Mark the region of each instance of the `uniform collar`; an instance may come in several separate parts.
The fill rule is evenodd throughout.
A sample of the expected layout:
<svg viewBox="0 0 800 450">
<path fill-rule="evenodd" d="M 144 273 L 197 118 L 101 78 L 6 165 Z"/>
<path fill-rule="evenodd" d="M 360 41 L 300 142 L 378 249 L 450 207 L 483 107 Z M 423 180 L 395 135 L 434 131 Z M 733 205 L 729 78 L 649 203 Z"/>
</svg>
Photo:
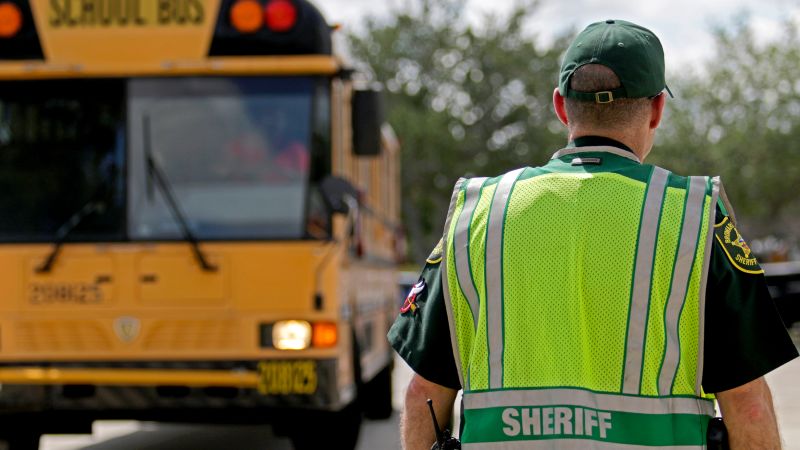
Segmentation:
<svg viewBox="0 0 800 450">
<path fill-rule="evenodd" d="M 626 145 L 616 140 L 601 136 L 583 136 L 570 141 L 566 148 L 587 147 L 608 146 L 622 149 L 632 153 L 634 153 L 632 149 Z"/>
<path fill-rule="evenodd" d="M 641 163 L 641 162 L 631 149 L 623 143 L 610 138 L 599 136 L 585 136 L 577 138 L 569 143 L 566 148 L 561 149 L 554 154 L 551 159 L 556 159 L 567 155 L 592 152 L 605 152 L 610 153 Z"/>
</svg>

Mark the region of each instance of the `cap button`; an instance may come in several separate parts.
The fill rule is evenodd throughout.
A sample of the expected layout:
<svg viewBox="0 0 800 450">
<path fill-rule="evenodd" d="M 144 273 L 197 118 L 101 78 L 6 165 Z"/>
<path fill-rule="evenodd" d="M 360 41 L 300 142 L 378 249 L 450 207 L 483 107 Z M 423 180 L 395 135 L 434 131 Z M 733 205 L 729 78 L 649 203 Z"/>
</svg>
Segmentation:
<svg viewBox="0 0 800 450">
<path fill-rule="evenodd" d="M 614 24 L 615 22 L 615 20 L 606 20 L 606 23 L 609 24 Z"/>
</svg>

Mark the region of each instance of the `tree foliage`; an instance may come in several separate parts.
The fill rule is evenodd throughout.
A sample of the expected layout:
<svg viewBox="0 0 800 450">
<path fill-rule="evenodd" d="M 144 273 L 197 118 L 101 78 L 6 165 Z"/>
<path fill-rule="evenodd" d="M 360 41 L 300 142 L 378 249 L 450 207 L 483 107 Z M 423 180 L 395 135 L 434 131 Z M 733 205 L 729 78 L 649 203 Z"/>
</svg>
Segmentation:
<svg viewBox="0 0 800 450">
<path fill-rule="evenodd" d="M 419 262 L 440 235 L 453 184 L 459 176 L 496 176 L 514 167 L 543 164 L 553 151 L 565 145 L 566 133 L 552 111 L 551 96 L 557 81 L 560 58 L 574 34 L 566 33 L 545 46 L 522 26 L 537 9 L 537 2 L 523 1 L 507 16 L 486 16 L 479 27 L 469 24 L 464 15 L 466 0 L 407 0 L 405 8 L 392 11 L 386 19 L 367 18 L 361 31 L 349 36 L 353 52 L 370 81 L 382 83 L 388 93 L 389 120 L 402 140 L 404 221 L 409 232 L 412 259 Z M 671 68 L 668 80 L 677 97 L 668 102 L 668 110 L 649 161 L 681 174 L 722 174 L 727 192 L 751 237 L 774 233 L 787 237 L 799 234 L 800 203 L 794 190 L 800 187 L 800 85 L 794 74 L 800 65 L 800 41 L 796 24 L 787 23 L 779 40 L 759 44 L 746 19 L 715 31 L 716 52 L 699 71 Z"/>
<path fill-rule="evenodd" d="M 361 68 L 371 80 L 383 83 L 388 94 L 389 120 L 402 140 L 404 221 L 409 232 L 412 258 L 419 262 L 440 236 L 452 188 L 458 177 L 477 175 L 496 176 L 516 166 L 542 164 L 557 147 L 564 145 L 566 134 L 549 108 L 557 76 L 560 55 L 569 43 L 565 36 L 548 46 L 537 45 L 536 38 L 525 34 L 522 24 L 537 9 L 534 2 L 521 3 L 507 16 L 487 16 L 478 30 L 462 18 L 466 0 L 415 0 L 408 9 L 394 11 L 388 19 L 367 19 L 363 32 L 349 36 L 354 55 L 365 64 Z"/>
<path fill-rule="evenodd" d="M 800 231 L 796 221 L 800 218 L 800 205 L 796 191 L 800 186 L 800 83 L 796 76 L 800 61 L 800 39 L 797 25 L 790 22 L 784 24 L 780 39 L 758 44 L 759 40 L 746 20 L 725 28 L 719 27 L 714 34 L 716 50 L 700 72 L 682 74 L 676 86 L 676 99 L 670 102 L 668 112 L 652 162 L 660 163 L 683 174 L 721 174 L 727 192 L 741 221 L 745 221 L 752 236 L 771 234 L 796 239 Z"/>
</svg>

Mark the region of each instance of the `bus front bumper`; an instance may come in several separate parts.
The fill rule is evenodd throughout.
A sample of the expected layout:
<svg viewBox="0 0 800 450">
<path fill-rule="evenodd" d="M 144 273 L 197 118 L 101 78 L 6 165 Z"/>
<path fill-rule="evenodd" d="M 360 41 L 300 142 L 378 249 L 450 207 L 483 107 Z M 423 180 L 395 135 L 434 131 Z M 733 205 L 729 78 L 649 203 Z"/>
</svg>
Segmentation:
<svg viewBox="0 0 800 450">
<path fill-rule="evenodd" d="M 341 387 L 337 376 L 337 359 L 320 360 L 283 360 L 234 362 L 144 362 L 35 364 L 0 367 L 0 413 L 15 410 L 51 410 L 178 409 L 186 407 L 231 408 L 307 408 L 321 410 L 337 410 L 350 403 L 355 397 L 355 386 Z"/>
</svg>

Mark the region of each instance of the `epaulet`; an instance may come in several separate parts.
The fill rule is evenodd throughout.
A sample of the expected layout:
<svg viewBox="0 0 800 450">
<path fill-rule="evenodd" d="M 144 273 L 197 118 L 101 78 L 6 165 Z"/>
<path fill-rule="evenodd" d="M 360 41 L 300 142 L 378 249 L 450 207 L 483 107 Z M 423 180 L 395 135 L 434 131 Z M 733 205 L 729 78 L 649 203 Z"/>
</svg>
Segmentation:
<svg viewBox="0 0 800 450">
<path fill-rule="evenodd" d="M 732 206 L 728 198 L 721 180 L 717 177 L 717 181 L 719 185 L 719 196 L 718 200 L 717 205 L 721 210 L 724 215 L 728 217 L 730 222 L 731 222 L 735 225 L 737 225 L 736 215 Z"/>
<path fill-rule="evenodd" d="M 442 262 L 443 248 L 443 241 L 441 238 L 430 254 L 426 259 L 426 263 L 431 264 L 436 264 Z"/>
</svg>

